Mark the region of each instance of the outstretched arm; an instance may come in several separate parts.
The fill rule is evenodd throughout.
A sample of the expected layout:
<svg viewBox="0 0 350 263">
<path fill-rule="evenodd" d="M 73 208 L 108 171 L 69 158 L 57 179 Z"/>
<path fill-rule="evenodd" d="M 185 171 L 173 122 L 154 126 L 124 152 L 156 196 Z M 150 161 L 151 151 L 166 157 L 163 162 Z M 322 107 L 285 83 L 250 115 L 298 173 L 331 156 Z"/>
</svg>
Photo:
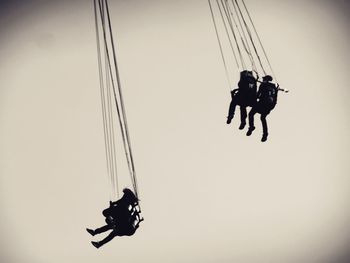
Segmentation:
<svg viewBox="0 0 350 263">
<path fill-rule="evenodd" d="M 289 90 L 278 88 L 279 91 L 284 91 L 282 92 L 288 93 L 289 91 Z"/>
<path fill-rule="evenodd" d="M 281 85 L 277 84 L 277 89 L 278 91 L 282 91 L 286 93 L 290 92 L 288 91 L 290 90 L 280 88 L 280 86 Z"/>
</svg>

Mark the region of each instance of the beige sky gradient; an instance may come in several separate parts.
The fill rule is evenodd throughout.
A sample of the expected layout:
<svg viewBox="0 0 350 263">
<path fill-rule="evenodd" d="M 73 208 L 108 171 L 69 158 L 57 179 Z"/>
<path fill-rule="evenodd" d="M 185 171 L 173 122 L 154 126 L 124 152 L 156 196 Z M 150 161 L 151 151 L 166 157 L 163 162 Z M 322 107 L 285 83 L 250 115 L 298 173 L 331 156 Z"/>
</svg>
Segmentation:
<svg viewBox="0 0 350 263">
<path fill-rule="evenodd" d="M 110 191 L 105 162 L 92 1 L 33 1 L 17 1 L 1 6 L 0 26 L 0 156 L 1 262 L 22 263 L 100 262 L 225 263 L 345 263 L 350 235 L 349 121 L 348 90 L 349 47 L 348 6 L 344 1 L 268 1 L 246 0 L 281 86 L 292 91 L 288 95 L 280 93 L 278 105 L 268 118 L 270 133 L 268 143 L 260 143 L 261 125 L 257 115 L 257 129 L 249 139 L 238 127 L 237 119 L 229 126 L 225 124 L 230 97 L 207 2 L 198 0 L 149 0 L 110 1 L 126 107 L 137 171 L 144 222 L 132 238 L 117 238 L 98 251 L 90 245 L 91 238 L 85 231 L 85 227 L 98 227 L 104 223 L 101 212 L 108 204 Z M 238 77 L 238 72 L 232 72 L 232 80 Z"/>
</svg>

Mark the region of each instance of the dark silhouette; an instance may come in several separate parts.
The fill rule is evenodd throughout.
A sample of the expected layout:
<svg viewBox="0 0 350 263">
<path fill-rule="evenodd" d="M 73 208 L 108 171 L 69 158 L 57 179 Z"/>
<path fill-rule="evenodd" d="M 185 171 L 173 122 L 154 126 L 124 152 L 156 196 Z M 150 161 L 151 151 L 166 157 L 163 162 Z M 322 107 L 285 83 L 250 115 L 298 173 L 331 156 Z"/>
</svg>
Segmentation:
<svg viewBox="0 0 350 263">
<path fill-rule="evenodd" d="M 138 203 L 138 199 L 133 192 L 129 189 L 125 188 L 123 191 L 123 195 L 122 198 L 114 202 L 110 202 L 110 206 L 101 213 L 106 217 L 105 222 L 106 220 L 107 225 L 101 227 L 94 230 L 86 228 L 87 232 L 93 236 L 107 231 L 112 230 L 108 236 L 102 240 L 98 242 L 92 241 L 91 243 L 97 248 L 98 248 L 110 241 L 117 236 L 130 236 L 134 234 L 139 226 L 139 223 L 144 220 L 140 214 L 141 212 Z"/>
<path fill-rule="evenodd" d="M 257 101 L 249 113 L 249 128 L 246 135 L 250 136 L 255 129 L 254 124 L 254 116 L 256 113 L 260 113 L 263 130 L 263 135 L 261 141 L 264 142 L 267 140 L 268 134 L 268 130 L 266 118 L 267 116 L 275 106 L 277 102 L 277 94 L 280 87 L 270 82 L 274 79 L 269 75 L 263 76 L 263 82 L 261 82 L 257 96 Z"/>
<path fill-rule="evenodd" d="M 253 72 L 245 70 L 240 73 L 240 80 L 238 83 L 238 89 L 231 90 L 231 95 L 232 99 L 230 104 L 229 111 L 227 119 L 227 124 L 230 124 L 233 117 L 234 117 L 236 105 L 240 106 L 241 119 L 241 123 L 238 129 L 244 129 L 246 123 L 247 113 L 246 106 L 254 106 L 256 99 L 257 86 L 257 82 L 258 76 L 256 79 L 253 75 Z"/>
</svg>

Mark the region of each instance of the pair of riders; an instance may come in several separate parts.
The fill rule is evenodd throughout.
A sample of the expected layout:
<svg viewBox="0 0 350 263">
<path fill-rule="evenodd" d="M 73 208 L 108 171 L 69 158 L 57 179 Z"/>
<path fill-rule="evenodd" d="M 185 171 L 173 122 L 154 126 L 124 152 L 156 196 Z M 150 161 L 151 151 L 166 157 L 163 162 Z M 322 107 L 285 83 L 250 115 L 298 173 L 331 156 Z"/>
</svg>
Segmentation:
<svg viewBox="0 0 350 263">
<path fill-rule="evenodd" d="M 251 71 L 245 70 L 240 73 L 240 80 L 238 83 L 238 88 L 231 91 L 232 100 L 230 104 L 229 111 L 227 119 L 227 124 L 230 124 L 232 119 L 234 116 L 236 106 L 239 105 L 241 114 L 241 122 L 239 129 L 243 130 L 246 124 L 247 112 L 246 107 L 250 106 L 251 108 L 248 119 L 249 119 L 249 127 L 246 135 L 250 136 L 255 129 L 254 122 L 254 116 L 257 112 L 261 115 L 261 119 L 263 130 L 263 135 L 261 141 L 264 142 L 267 140 L 268 134 L 268 130 L 266 118 L 267 116 L 275 106 L 277 102 L 277 94 L 280 87 L 270 82 L 274 79 L 269 75 L 264 76 L 257 92 L 257 88 L 258 76 L 254 77 L 253 72 Z"/>
<path fill-rule="evenodd" d="M 93 236 L 107 231 L 112 230 L 108 236 L 102 240 L 97 242 L 93 241 L 91 243 L 97 248 L 98 248 L 110 241 L 117 236 L 130 236 L 134 234 L 139 226 L 139 223 L 144 220 L 140 214 L 141 212 L 138 203 L 138 199 L 130 189 L 126 188 L 123 190 L 123 194 L 122 198 L 114 202 L 110 201 L 110 206 L 101 213 L 105 216 L 106 225 L 96 229 L 95 230 L 87 228 L 87 232 Z"/>
</svg>

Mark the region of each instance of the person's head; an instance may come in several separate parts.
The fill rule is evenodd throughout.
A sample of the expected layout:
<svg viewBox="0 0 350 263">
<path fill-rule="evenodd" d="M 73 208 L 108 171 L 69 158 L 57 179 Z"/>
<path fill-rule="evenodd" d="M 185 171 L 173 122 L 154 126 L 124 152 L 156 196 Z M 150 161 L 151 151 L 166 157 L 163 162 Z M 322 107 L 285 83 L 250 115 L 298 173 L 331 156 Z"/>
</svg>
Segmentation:
<svg viewBox="0 0 350 263">
<path fill-rule="evenodd" d="M 253 76 L 253 72 L 252 71 L 244 70 L 240 72 L 241 78 L 243 77 L 244 78 L 251 76 Z"/>
<path fill-rule="evenodd" d="M 265 82 L 269 82 L 273 80 L 272 76 L 268 75 L 267 75 L 263 77 L 263 81 Z"/>
<path fill-rule="evenodd" d="M 123 189 L 124 196 L 122 197 L 125 197 L 128 201 L 133 202 L 137 202 L 138 200 L 138 199 L 135 195 L 130 189 L 126 188 Z"/>
</svg>

